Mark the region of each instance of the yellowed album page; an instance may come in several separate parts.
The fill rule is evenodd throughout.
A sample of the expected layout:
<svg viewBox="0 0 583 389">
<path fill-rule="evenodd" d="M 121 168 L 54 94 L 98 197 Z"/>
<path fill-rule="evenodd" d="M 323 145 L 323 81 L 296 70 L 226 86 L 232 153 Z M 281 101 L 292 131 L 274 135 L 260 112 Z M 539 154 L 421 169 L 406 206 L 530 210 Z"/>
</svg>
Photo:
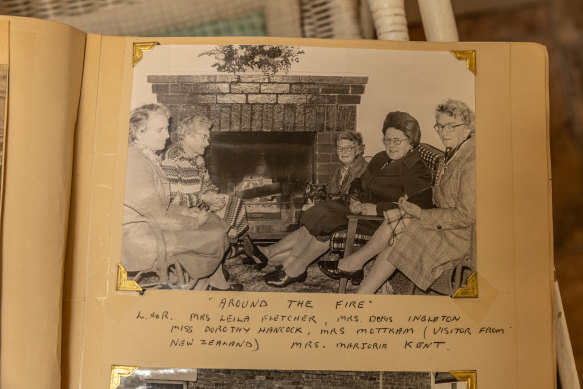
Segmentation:
<svg viewBox="0 0 583 389">
<path fill-rule="evenodd" d="M 248 387 L 262 387 L 278 371 L 297 385 L 316 385 L 306 377 L 320 377 L 320 383 L 339 376 L 334 387 L 353 387 L 349 376 L 367 373 L 379 375 L 370 382 L 389 382 L 394 377 L 420 373 L 426 379 L 423 388 L 555 388 L 551 288 L 553 279 L 546 53 L 544 46 L 520 43 L 397 43 L 380 41 L 289 40 L 259 38 L 204 39 L 99 37 L 88 35 L 83 94 L 76 140 L 74 197 L 65 294 L 64 374 L 69 388 L 208 387 L 207 378 L 217 386 L 245 371 Z M 394 162 L 403 156 L 394 147 L 410 144 L 416 137 L 389 124 L 385 135 L 381 131 L 386 114 L 415 117 L 421 132 L 420 147 L 447 151 L 448 164 L 440 171 L 433 198 L 442 208 L 421 210 L 421 215 L 458 211 L 470 225 L 451 220 L 435 225 L 432 235 L 458 239 L 445 230 L 466 232 L 463 260 L 478 262 L 468 265 L 472 276 L 441 296 L 399 263 L 410 293 L 400 291 L 398 283 L 383 284 L 376 294 L 358 294 L 393 260 L 392 254 L 419 220 L 404 218 L 405 230 L 392 235 L 382 246 L 393 247 L 384 261 L 367 266 L 364 279 L 339 294 L 339 282 L 323 274 L 328 254 L 307 268 L 305 275 L 292 274 L 292 265 L 275 266 L 275 255 L 264 269 L 241 263 L 241 256 L 226 259 L 224 266 L 231 274 L 228 283 L 243 283 L 244 291 L 220 291 L 227 277 L 217 269 L 209 279 L 191 272 L 183 257 L 172 254 L 180 245 L 198 245 L 201 259 L 214 255 L 197 238 L 161 230 L 171 270 L 143 278 L 129 258 L 144 259 L 156 235 L 130 248 L 131 223 L 150 223 L 154 232 L 171 210 L 179 212 L 175 219 L 196 218 L 210 224 L 217 216 L 202 209 L 167 203 L 178 191 L 169 192 L 174 183 L 167 148 L 176 141 L 185 149 L 198 147 L 194 164 L 205 167 L 220 190 L 243 196 L 251 232 L 248 234 L 261 250 L 288 234 L 287 230 L 266 230 L 278 224 L 285 213 L 298 216 L 304 192 L 285 209 L 285 190 L 294 183 L 284 182 L 279 188 L 276 178 L 280 168 L 291 176 L 298 164 L 287 159 L 287 152 L 302 150 L 304 134 L 315 132 L 307 152 L 310 169 L 305 180 L 315 185 L 328 182 L 339 157 L 359 149 L 336 142 L 334 131 L 357 130 L 364 136 L 364 154 Z M 458 205 L 445 205 L 436 197 L 455 160 L 475 141 L 475 187 L 473 174 L 460 187 L 472 187 L 452 200 Z M 165 211 L 152 220 L 132 199 L 166 198 Z M 134 187 L 137 165 L 158 182 L 156 191 L 146 185 Z M 193 135 L 178 129 L 188 128 L 190 117 L 213 126 L 210 135 L 201 130 Z M 237 180 L 220 173 L 243 167 L 255 157 L 255 165 Z M 445 118 L 435 107 L 456 105 L 460 111 Z M 415 239 L 408 248 L 433 246 Z M 259 186 L 249 188 L 239 185 L 258 180 Z M 388 206 L 405 208 L 404 198 Z M 454 255 L 439 250 L 438 259 Z M 143 121 L 130 132 L 130 116 L 134 124 Z M 410 381 L 394 387 L 414 387 Z"/>
<path fill-rule="evenodd" d="M 4 196 L 2 215 L 1 365 L 1 386 L 7 388 L 60 388 L 61 316 L 63 270 L 66 247 L 73 154 L 74 131 L 81 85 L 85 40 L 85 34 L 66 25 L 32 19 L 0 17 L 1 63 L 9 64 L 9 92 L 7 100 L 8 107 L 5 119 L 7 127 L 4 146 L 5 158 Z"/>
<path fill-rule="evenodd" d="M 0 205 L 2 201 L 4 170 L 4 148 L 6 133 L 6 119 L 8 87 L 9 57 L 9 24 L 7 21 L 3 21 L 1 27 L 0 26 L 2 32 L 0 36 L 2 40 L 0 43 Z M 0 206 L 0 216 L 2 211 Z"/>
</svg>

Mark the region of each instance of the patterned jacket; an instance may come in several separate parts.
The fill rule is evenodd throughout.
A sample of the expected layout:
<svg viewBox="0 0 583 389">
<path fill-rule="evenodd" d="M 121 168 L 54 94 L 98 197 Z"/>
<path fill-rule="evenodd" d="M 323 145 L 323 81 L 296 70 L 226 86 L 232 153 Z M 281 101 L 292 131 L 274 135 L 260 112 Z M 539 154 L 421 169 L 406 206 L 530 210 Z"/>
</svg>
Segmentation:
<svg viewBox="0 0 583 389">
<path fill-rule="evenodd" d="M 218 188 L 211 182 L 208 171 L 205 164 L 204 158 L 200 155 L 191 156 L 186 154 L 181 144 L 178 142 L 169 147 L 164 156 L 161 165 L 170 183 L 170 197 L 171 203 L 191 208 L 196 207 L 203 209 L 208 209 L 208 205 L 203 202 L 200 198 L 201 194 L 209 192 L 218 192 Z"/>
<path fill-rule="evenodd" d="M 412 219 L 406 228 L 396 241 L 389 258 L 393 264 L 421 289 L 426 291 L 452 261 L 458 260 L 469 254 L 472 231 L 475 221 L 475 141 L 473 137 L 463 143 L 450 160 L 440 166 L 436 185 L 433 191 L 433 195 L 436 208 L 421 210 L 421 219 Z"/>
</svg>

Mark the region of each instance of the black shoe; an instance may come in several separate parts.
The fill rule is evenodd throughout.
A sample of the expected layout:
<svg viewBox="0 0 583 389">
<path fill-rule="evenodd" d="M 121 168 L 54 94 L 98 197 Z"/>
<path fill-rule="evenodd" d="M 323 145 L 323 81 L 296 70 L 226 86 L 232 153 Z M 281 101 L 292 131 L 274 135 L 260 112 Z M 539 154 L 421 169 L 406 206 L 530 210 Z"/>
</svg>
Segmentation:
<svg viewBox="0 0 583 389">
<path fill-rule="evenodd" d="M 228 289 L 223 289 L 217 288 L 209 284 L 206 289 L 206 290 L 215 291 L 242 291 L 243 289 L 243 285 L 238 283 L 231 283 Z"/>
<path fill-rule="evenodd" d="M 258 248 L 251 240 L 247 235 L 243 239 L 243 248 L 246 255 L 250 258 L 254 260 L 256 264 L 255 266 L 257 270 L 260 270 L 266 266 L 269 260 Z"/>
<path fill-rule="evenodd" d="M 253 259 L 246 256 L 244 257 L 242 257 L 241 260 L 242 264 L 245 265 L 250 266 L 257 265 L 257 263 Z"/>
<path fill-rule="evenodd" d="M 230 244 L 225 253 L 225 259 L 229 259 L 231 258 L 238 257 L 243 254 L 245 252 L 243 247 L 239 244 Z"/>
<path fill-rule="evenodd" d="M 296 282 L 305 282 L 307 275 L 307 270 L 298 276 L 294 277 L 289 276 L 285 271 L 282 265 L 274 271 L 270 273 L 265 276 L 265 281 L 267 285 L 280 288 L 285 287 Z"/>
<path fill-rule="evenodd" d="M 249 266 L 253 266 L 258 270 L 260 270 L 264 268 L 267 264 L 259 263 L 257 263 L 255 259 L 248 257 L 246 255 L 242 257 L 241 258 L 241 263 L 244 265 Z"/>
<path fill-rule="evenodd" d="M 267 278 L 268 277 L 272 278 L 277 275 L 276 274 L 280 273 L 284 271 L 284 266 L 281 264 L 277 264 L 274 269 L 268 273 L 267 273 L 265 277 Z"/>
<path fill-rule="evenodd" d="M 322 261 L 317 263 L 321 271 L 328 276 L 334 279 L 346 278 L 351 280 L 353 285 L 359 285 L 364 277 L 364 273 L 362 269 L 354 271 L 345 271 L 338 268 L 339 261 Z"/>
</svg>

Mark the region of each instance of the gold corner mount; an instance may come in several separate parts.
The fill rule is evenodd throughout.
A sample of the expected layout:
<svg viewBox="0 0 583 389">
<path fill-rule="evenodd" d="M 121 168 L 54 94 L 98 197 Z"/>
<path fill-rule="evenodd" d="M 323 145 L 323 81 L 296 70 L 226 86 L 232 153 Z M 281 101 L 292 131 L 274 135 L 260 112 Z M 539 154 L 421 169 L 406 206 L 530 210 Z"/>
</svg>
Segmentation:
<svg viewBox="0 0 583 389">
<path fill-rule="evenodd" d="M 457 59 L 466 61 L 466 67 L 476 75 L 477 75 L 476 52 L 475 50 L 452 50 L 450 51 Z"/>
<path fill-rule="evenodd" d="M 117 285 L 117 291 L 135 291 L 142 292 L 142 289 L 135 281 L 127 279 L 127 272 L 121 264 L 118 264 Z"/>
<path fill-rule="evenodd" d="M 462 381 L 466 382 L 466 388 L 469 389 L 477 389 L 477 372 L 474 370 L 462 370 L 458 371 L 451 371 L 448 373 L 452 374 L 457 381 Z"/>
<path fill-rule="evenodd" d="M 144 42 L 134 43 L 133 45 L 133 49 L 132 66 L 136 66 L 143 58 L 143 52 L 146 51 L 150 51 L 157 45 L 159 45 L 159 42 L 155 41 L 156 42 Z"/>
<path fill-rule="evenodd" d="M 467 282 L 467 287 L 463 287 L 458 289 L 452 296 L 452 298 L 478 298 L 478 283 L 477 272 L 474 272 L 468 277 Z"/>
<path fill-rule="evenodd" d="M 121 377 L 127 377 L 133 374 L 139 367 L 137 366 L 130 366 L 112 365 L 111 371 L 110 384 L 110 389 L 117 389 L 121 382 Z"/>
</svg>

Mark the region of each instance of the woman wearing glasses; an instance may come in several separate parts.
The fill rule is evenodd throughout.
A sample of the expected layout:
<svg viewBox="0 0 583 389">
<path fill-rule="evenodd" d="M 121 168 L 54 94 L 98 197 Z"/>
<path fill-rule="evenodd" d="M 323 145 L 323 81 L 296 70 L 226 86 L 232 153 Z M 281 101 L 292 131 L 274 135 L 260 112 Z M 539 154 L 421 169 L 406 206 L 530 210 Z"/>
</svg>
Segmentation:
<svg viewBox="0 0 583 389">
<path fill-rule="evenodd" d="M 404 196 L 397 201 L 407 227 L 394 239 L 395 226 L 385 222 L 379 227 L 365 247 L 354 254 L 339 261 L 323 262 L 319 264 L 322 271 L 334 279 L 343 277 L 360 279 L 363 275 L 362 266 L 375 255 L 378 255 L 373 267 L 361 285 L 358 292 L 364 294 L 374 294 L 397 268 L 403 273 L 420 289 L 427 290 L 440 275 L 448 264 L 469 254 L 471 233 L 475 220 L 475 115 L 464 102 L 449 99 L 436 107 L 434 127 L 446 149 L 445 160 L 438 169 L 437 182 L 433 192 L 433 200 L 436 208 L 423 209 Z M 384 216 L 389 217 L 390 210 Z"/>
<path fill-rule="evenodd" d="M 171 203 L 189 208 L 199 209 L 204 212 L 210 211 L 211 214 L 216 214 L 224 223 L 231 249 L 248 231 L 249 227 L 244 206 L 241 200 L 237 197 L 218 193 L 218 189 L 211 181 L 205 163 L 203 155 L 209 145 L 210 131 L 213 123 L 206 116 L 196 115 L 182 120 L 177 127 L 177 133 L 178 141 L 172 144 L 165 153 L 165 157 L 161 164 L 164 171 L 170 183 L 170 193 Z M 230 284 L 227 290 L 242 290 L 242 284 Z M 219 289 L 213 286 L 213 290 Z"/>
<path fill-rule="evenodd" d="M 340 200 L 331 200 L 319 203 L 304 214 L 300 220 L 301 228 L 279 242 L 266 248 L 260 253 L 270 260 L 283 260 L 282 265 L 273 272 L 266 275 L 265 280 L 269 286 L 284 287 L 295 282 L 303 282 L 307 275 L 306 269 L 311 263 L 328 250 L 330 235 L 335 231 L 346 228 L 348 222 L 346 215 L 352 213 L 383 216 L 383 211 L 396 207 L 397 200 L 401 197 L 407 195 L 411 202 L 424 206 L 431 205 L 430 173 L 416 148 L 420 139 L 420 131 L 418 123 L 412 116 L 404 112 L 392 112 L 387 115 L 382 128 L 385 150 L 374 156 L 359 179 L 355 179 L 350 186 L 350 203 Z M 357 153 L 345 151 L 342 147 L 344 139 L 339 139 L 337 151 L 339 158 L 345 165 L 352 159 L 356 160 Z M 358 233 L 372 234 L 381 222 L 367 221 L 359 224 Z"/>
</svg>

